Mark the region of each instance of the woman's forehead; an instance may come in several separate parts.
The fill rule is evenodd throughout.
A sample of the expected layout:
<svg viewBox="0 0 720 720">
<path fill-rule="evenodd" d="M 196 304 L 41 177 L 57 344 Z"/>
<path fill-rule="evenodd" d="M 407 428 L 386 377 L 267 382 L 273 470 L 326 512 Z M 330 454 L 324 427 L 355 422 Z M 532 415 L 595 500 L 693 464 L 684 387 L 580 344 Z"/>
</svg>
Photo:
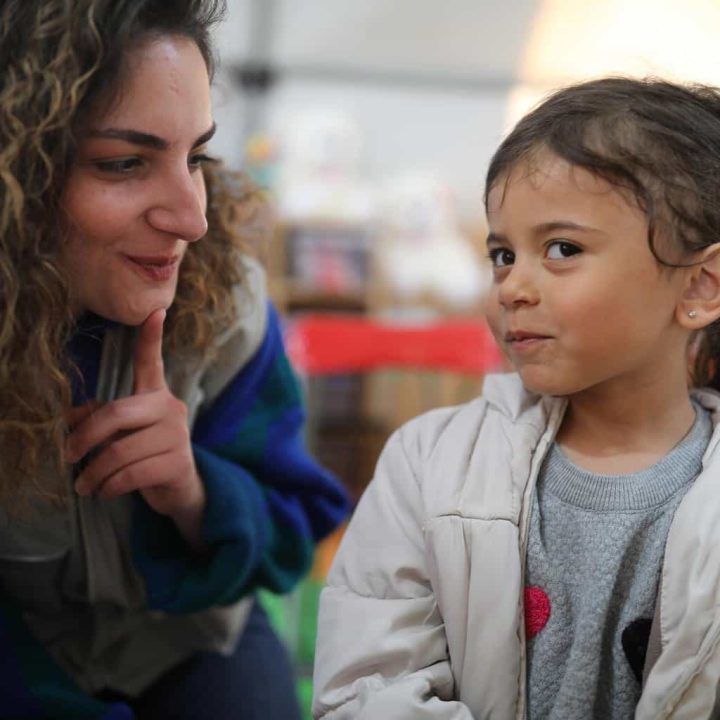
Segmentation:
<svg viewBox="0 0 720 720">
<path fill-rule="evenodd" d="M 204 59 L 194 40 L 179 36 L 152 37 L 129 52 L 119 86 L 116 90 L 110 103 L 97 102 L 80 124 L 95 131 L 103 126 L 121 126 L 132 125 L 134 129 L 149 130 L 159 123 L 167 126 L 167 131 L 177 131 L 191 124 L 190 132 L 202 133 L 211 125 L 210 81 Z"/>
<path fill-rule="evenodd" d="M 113 98 L 113 105 L 125 95 L 137 91 L 138 87 L 152 81 L 154 76 L 165 74 L 178 84 L 182 83 L 191 70 L 200 71 L 205 81 L 209 85 L 208 68 L 200 49 L 192 38 L 177 34 L 161 34 L 151 33 L 134 42 L 124 51 L 119 59 L 117 69 L 110 78 L 103 78 L 103 84 L 98 93 L 99 98 Z"/>
</svg>

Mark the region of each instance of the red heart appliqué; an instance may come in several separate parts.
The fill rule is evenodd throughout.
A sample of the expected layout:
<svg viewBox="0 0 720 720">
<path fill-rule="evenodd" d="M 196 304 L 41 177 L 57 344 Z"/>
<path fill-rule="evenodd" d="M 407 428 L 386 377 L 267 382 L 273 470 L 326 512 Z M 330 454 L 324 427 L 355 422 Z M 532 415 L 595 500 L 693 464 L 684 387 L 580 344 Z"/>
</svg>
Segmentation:
<svg viewBox="0 0 720 720">
<path fill-rule="evenodd" d="M 545 591 L 538 587 L 531 586 L 524 589 L 525 621 L 526 634 L 527 640 L 538 634 L 546 625 L 551 615 L 551 603 Z"/>
</svg>

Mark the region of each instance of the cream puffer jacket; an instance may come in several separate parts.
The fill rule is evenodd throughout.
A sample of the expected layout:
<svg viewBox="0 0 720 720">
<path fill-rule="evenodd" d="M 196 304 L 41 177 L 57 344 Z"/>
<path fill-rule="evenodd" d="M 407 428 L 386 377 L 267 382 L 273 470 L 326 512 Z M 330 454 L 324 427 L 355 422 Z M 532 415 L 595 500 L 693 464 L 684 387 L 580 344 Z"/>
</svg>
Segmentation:
<svg viewBox="0 0 720 720">
<path fill-rule="evenodd" d="M 460 407 L 433 411 L 407 424 L 390 439 L 379 461 L 376 476 L 360 502 L 335 561 L 321 598 L 315 674 L 314 718 L 329 720 L 520 720 L 526 717 L 526 659 L 523 614 L 523 582 L 531 495 L 543 459 L 562 421 L 566 400 L 527 394 L 516 375 L 488 376 L 482 398 Z M 720 456 L 717 447 L 720 436 L 720 397 L 711 391 L 697 391 L 694 397 L 711 411 L 716 428 L 703 460 L 703 469 L 676 512 L 667 541 L 654 634 L 659 640 L 658 653 L 647 675 L 635 717 L 639 720 L 686 720 L 715 717 L 720 667 Z"/>
</svg>

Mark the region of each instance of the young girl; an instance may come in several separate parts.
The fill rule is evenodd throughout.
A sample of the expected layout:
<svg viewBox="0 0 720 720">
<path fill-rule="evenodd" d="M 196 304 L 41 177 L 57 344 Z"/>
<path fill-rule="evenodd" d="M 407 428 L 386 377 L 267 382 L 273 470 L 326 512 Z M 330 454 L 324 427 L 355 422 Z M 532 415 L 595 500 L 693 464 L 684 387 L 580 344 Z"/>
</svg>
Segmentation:
<svg viewBox="0 0 720 720">
<path fill-rule="evenodd" d="M 720 398 L 713 388 L 688 391 L 688 384 L 720 388 L 720 348 L 716 325 L 720 312 L 720 91 L 653 80 L 604 79 L 561 90 L 523 119 L 495 153 L 487 177 L 488 252 L 495 272 L 488 320 L 517 373 L 487 378 L 482 397 L 464 406 L 433 411 L 402 428 L 388 444 L 342 544 L 321 601 L 314 709 L 316 719 L 523 719 L 717 718 L 720 663 L 720 458 L 717 450 Z"/>
<path fill-rule="evenodd" d="M 267 301 L 262 267 L 248 255 L 247 232 L 255 200 L 241 179 L 208 162 L 207 145 L 214 131 L 209 82 L 214 63 L 208 33 L 224 8 L 220 0 L 3 0 L 0 37 L 0 609 L 0 718 L 21 719 L 225 719 L 299 720 L 289 659 L 254 597 L 258 588 L 288 591 L 310 565 L 314 543 L 343 518 L 345 499 L 335 480 L 308 457 L 301 443 L 302 413 L 298 389 L 283 350 L 277 315 Z"/>
</svg>

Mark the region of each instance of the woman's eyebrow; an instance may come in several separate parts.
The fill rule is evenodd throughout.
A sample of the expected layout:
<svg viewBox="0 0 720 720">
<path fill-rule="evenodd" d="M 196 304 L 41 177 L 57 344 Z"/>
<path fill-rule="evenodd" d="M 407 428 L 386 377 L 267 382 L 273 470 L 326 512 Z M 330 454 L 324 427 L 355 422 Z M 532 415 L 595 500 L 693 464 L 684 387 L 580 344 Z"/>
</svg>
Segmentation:
<svg viewBox="0 0 720 720">
<path fill-rule="evenodd" d="M 120 128 L 105 128 L 101 130 L 94 130 L 89 133 L 90 137 L 96 138 L 120 140 L 132 144 L 151 148 L 157 150 L 163 150 L 167 149 L 169 145 L 168 141 L 156 135 L 143 132 L 137 130 Z M 209 141 L 215 133 L 217 128 L 216 123 L 213 122 L 212 126 L 195 140 L 192 147 L 195 148 Z"/>
<path fill-rule="evenodd" d="M 192 147 L 195 148 L 202 145 L 206 143 L 213 137 L 215 133 L 217 128 L 217 123 L 213 122 L 211 127 L 204 133 L 198 137 Z"/>
</svg>

